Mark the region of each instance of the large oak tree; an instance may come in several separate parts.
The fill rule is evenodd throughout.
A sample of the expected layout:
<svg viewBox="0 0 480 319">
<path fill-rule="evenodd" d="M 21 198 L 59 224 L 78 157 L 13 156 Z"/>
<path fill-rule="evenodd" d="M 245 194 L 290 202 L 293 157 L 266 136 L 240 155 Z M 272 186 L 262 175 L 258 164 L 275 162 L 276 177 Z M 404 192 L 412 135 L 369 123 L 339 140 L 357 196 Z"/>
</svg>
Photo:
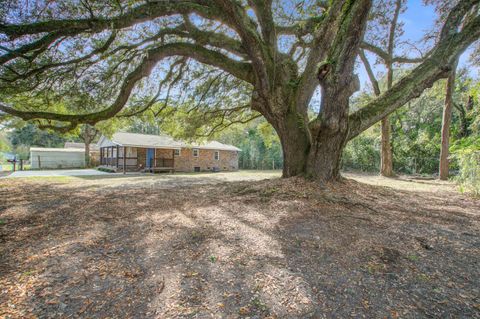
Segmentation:
<svg viewBox="0 0 480 319">
<path fill-rule="evenodd" d="M 284 177 L 302 175 L 326 181 L 338 178 L 342 150 L 347 142 L 421 93 L 439 79 L 447 77 L 459 55 L 480 36 L 480 19 L 477 6 L 480 0 L 460 0 L 448 12 L 433 48 L 425 59 L 408 74 L 362 108 L 353 112 L 349 108 L 350 97 L 359 87 L 359 79 L 354 73 L 356 60 L 361 48 L 386 56 L 388 52 L 363 40 L 373 0 L 298 1 L 294 7 L 290 1 L 256 0 L 198 0 L 89 2 L 84 0 L 77 2 L 48 1 L 25 13 L 19 14 L 23 0 L 0 11 L 4 21 L 0 26 L 2 54 L 0 58 L 1 111 L 26 120 L 41 120 L 54 127 L 67 130 L 81 123 L 93 124 L 109 118 L 143 111 L 153 105 L 159 95 L 165 97 L 165 81 L 172 83 L 188 80 L 185 64 L 192 60 L 209 67 L 207 71 L 216 70 L 249 91 L 249 105 L 230 106 L 227 112 L 259 112 L 274 127 L 280 138 L 284 155 Z M 98 101 L 98 108 L 90 112 L 67 106 L 66 111 L 56 112 L 41 108 L 41 104 L 21 105 L 15 96 L 46 91 L 67 94 L 79 86 Z M 158 90 L 152 99 L 135 98 L 145 80 L 159 82 Z M 310 102 L 318 85 L 322 91 L 319 112 L 312 119 L 308 112 Z M 161 73 L 157 67 L 163 63 L 169 63 L 170 68 Z M 137 101 L 144 101 L 143 106 L 138 105 Z M 468 23 L 463 22 L 468 14 Z"/>
</svg>

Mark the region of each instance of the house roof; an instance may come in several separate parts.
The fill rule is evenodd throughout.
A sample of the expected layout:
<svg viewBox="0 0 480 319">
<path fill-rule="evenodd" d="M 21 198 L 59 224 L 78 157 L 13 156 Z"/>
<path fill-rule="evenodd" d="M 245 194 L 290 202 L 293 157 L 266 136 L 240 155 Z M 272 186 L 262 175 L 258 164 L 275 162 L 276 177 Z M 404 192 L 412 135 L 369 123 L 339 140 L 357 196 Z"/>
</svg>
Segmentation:
<svg viewBox="0 0 480 319">
<path fill-rule="evenodd" d="M 64 147 L 65 148 L 78 148 L 85 149 L 85 143 L 77 142 L 65 142 Z M 90 149 L 91 151 L 96 150 L 98 150 L 98 145 L 96 144 L 90 144 Z"/>
<path fill-rule="evenodd" d="M 78 152 L 83 153 L 84 151 L 83 149 L 75 148 L 50 148 L 34 147 L 30 147 L 30 151 L 43 152 Z"/>
<path fill-rule="evenodd" d="M 137 147 L 156 148 L 179 148 L 186 147 L 204 149 L 224 150 L 233 151 L 241 151 L 240 149 L 234 146 L 221 143 L 217 141 L 212 141 L 201 144 L 189 144 L 185 142 L 176 140 L 167 135 L 155 135 L 132 133 L 118 132 L 113 135 L 111 139 L 108 139 L 102 136 L 98 144 L 101 146 L 104 141 L 108 140 L 116 145 L 123 146 Z"/>
</svg>

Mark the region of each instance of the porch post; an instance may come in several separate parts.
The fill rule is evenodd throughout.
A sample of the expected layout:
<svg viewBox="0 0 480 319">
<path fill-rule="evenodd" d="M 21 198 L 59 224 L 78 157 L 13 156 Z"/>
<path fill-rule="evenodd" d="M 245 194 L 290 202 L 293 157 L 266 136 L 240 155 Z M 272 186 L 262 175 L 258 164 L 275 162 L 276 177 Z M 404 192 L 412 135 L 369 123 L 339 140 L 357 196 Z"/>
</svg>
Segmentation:
<svg viewBox="0 0 480 319">
<path fill-rule="evenodd" d="M 126 148 L 127 147 L 123 146 L 123 174 L 126 174 Z"/>
<path fill-rule="evenodd" d="M 175 162 L 175 149 L 173 149 L 172 152 L 172 169 L 174 172 Z"/>
<path fill-rule="evenodd" d="M 119 164 L 119 147 L 117 144 L 116 149 L 116 167 L 118 170 Z"/>
</svg>

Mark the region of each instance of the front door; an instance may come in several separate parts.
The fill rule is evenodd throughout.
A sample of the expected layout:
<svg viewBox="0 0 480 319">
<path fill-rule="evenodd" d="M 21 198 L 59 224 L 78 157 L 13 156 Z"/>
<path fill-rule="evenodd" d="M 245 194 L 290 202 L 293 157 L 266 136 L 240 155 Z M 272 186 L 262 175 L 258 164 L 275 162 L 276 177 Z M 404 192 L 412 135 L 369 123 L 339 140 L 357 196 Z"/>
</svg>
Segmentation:
<svg viewBox="0 0 480 319">
<path fill-rule="evenodd" d="M 155 149 L 151 148 L 149 148 L 148 150 L 147 148 L 146 161 L 146 166 L 147 168 L 151 168 L 154 167 L 154 159 Z"/>
</svg>

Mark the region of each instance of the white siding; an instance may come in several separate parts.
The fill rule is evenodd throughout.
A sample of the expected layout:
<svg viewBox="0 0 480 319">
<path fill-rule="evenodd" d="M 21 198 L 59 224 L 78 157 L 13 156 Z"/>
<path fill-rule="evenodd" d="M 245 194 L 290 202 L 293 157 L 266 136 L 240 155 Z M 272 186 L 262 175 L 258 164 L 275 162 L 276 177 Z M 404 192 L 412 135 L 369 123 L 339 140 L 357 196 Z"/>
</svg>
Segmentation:
<svg viewBox="0 0 480 319">
<path fill-rule="evenodd" d="M 85 157 L 84 152 L 75 151 L 75 150 L 70 151 L 63 149 L 58 151 L 52 150 L 30 150 L 30 161 L 32 169 L 73 168 L 80 168 L 85 167 Z"/>
</svg>

